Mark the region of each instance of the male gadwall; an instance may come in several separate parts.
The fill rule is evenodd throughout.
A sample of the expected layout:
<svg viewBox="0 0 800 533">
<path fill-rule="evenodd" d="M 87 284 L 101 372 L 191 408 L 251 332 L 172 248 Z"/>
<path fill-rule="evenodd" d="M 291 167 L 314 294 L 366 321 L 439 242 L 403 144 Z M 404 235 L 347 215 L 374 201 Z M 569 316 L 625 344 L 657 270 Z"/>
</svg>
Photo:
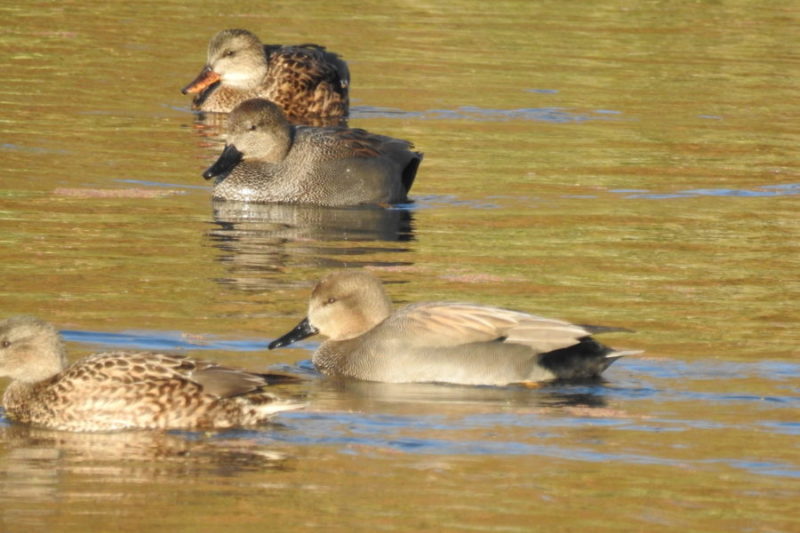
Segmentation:
<svg viewBox="0 0 800 533">
<path fill-rule="evenodd" d="M 291 125 L 279 107 L 266 99 L 251 99 L 240 104 L 229 116 L 226 147 L 216 162 L 202 174 L 207 179 L 216 178 L 212 197 L 221 200 L 284 203 L 300 203 L 330 206 L 397 203 L 406 201 L 423 154 L 411 150 L 412 144 L 407 141 L 369 133 L 363 130 L 338 127 L 317 128 Z"/>
<path fill-rule="evenodd" d="M 614 350 L 595 341 L 590 334 L 616 329 L 596 326 L 584 326 L 500 308 L 468 303 L 430 302 L 407 305 L 392 313 L 391 303 L 380 281 L 367 271 L 344 270 L 329 274 L 317 283 L 311 295 L 307 317 L 291 331 L 269 344 L 270 349 L 281 347 L 319 332 L 328 338 L 313 355 L 313 363 L 324 374 L 384 382 L 441 382 L 472 385 L 500 385 L 546 381 L 596 378 L 617 358 L 639 352 Z"/>
<path fill-rule="evenodd" d="M 210 429 L 257 425 L 266 422 L 274 412 L 303 407 L 299 402 L 280 399 L 264 390 L 268 384 L 292 380 L 292 376 L 280 374 L 256 374 L 182 356 L 157 353 L 108 352 L 91 355 L 67 366 L 65 350 L 58 333 L 52 325 L 36 318 L 23 316 L 0 320 L 0 376 L 12 379 L 2 398 L 7 418 L 19 422 L 52 429 L 75 431 L 105 431 L 125 429 Z"/>
<path fill-rule="evenodd" d="M 348 116 L 350 74 L 346 63 L 337 55 L 318 45 L 306 44 L 293 46 L 265 45 L 251 32 L 239 29 L 229 29 L 217 33 L 209 42 L 207 63 L 197 78 L 181 90 L 185 94 L 194 94 L 193 107 L 201 111 L 230 113 L 240 102 L 257 97 L 266 98 L 278 104 L 293 122 L 323 125 L 339 125 Z"/>
</svg>

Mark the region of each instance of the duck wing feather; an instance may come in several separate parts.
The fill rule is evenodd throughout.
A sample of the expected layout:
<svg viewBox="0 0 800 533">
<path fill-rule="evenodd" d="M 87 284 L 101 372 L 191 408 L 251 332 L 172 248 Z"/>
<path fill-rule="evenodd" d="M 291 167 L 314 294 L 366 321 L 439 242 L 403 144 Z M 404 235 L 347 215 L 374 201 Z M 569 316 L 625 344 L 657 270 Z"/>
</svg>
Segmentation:
<svg viewBox="0 0 800 533">
<path fill-rule="evenodd" d="M 462 344 L 488 342 L 500 342 L 527 346 L 539 353 L 546 352 L 575 345 L 583 338 L 590 336 L 591 332 L 584 327 L 560 320 L 547 318 L 517 311 L 494 307 L 465 303 L 424 303 L 410 305 L 400 310 L 394 318 L 399 321 L 397 325 L 408 332 L 412 341 L 432 346 L 454 346 Z"/>
</svg>

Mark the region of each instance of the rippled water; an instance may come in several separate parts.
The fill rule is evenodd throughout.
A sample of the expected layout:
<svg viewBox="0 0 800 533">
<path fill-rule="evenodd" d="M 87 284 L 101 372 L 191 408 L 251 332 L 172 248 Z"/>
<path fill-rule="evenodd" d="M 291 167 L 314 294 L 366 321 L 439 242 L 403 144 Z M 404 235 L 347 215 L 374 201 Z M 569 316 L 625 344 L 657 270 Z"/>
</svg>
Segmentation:
<svg viewBox="0 0 800 533">
<path fill-rule="evenodd" d="M 293 3 L 48 3 L 0 6 L 3 17 L 0 151 L 4 165 L 0 212 L 2 316 L 31 313 L 58 324 L 74 357 L 107 348 L 174 350 L 259 370 L 273 366 L 307 375 L 308 382 L 278 389 L 308 398 L 306 410 L 284 413 L 263 429 L 210 434 L 137 432 L 88 435 L 44 431 L 0 421 L 0 531 L 167 530 L 592 530 L 791 531 L 800 529 L 800 421 L 798 168 L 797 8 L 790 2 L 563 3 L 511 2 Z M 247 27 L 271 42 L 319 41 L 345 56 L 353 73 L 351 125 L 411 140 L 426 154 L 409 204 L 388 209 L 212 204 L 200 173 L 220 152 L 219 124 L 196 117 L 179 91 L 201 68 L 208 37 L 223 27 Z M 270 353 L 264 347 L 302 317 L 312 281 L 335 267 L 372 267 L 398 304 L 425 299 L 474 300 L 587 323 L 630 327 L 637 332 L 603 336 L 614 347 L 646 350 L 612 365 L 601 384 L 544 385 L 539 388 L 377 384 L 321 379 L 308 360 L 319 339 Z"/>
</svg>

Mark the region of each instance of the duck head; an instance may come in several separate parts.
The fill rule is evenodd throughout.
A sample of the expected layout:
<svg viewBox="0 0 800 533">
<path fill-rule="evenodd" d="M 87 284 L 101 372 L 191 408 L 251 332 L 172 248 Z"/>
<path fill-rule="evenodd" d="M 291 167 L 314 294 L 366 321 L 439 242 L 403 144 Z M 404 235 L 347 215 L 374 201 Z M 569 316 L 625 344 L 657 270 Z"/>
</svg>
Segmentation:
<svg viewBox="0 0 800 533">
<path fill-rule="evenodd" d="M 226 146 L 216 162 L 203 173 L 203 177 L 207 179 L 223 177 L 243 161 L 258 161 L 268 163 L 276 163 L 283 160 L 291 147 L 294 129 L 279 106 L 265 99 L 252 99 L 241 103 L 229 115 L 226 139 Z"/>
<path fill-rule="evenodd" d="M 315 334 L 319 333 L 334 341 L 348 340 L 364 334 L 385 320 L 391 313 L 391 302 L 380 281 L 369 272 L 357 270 L 342 270 L 327 275 L 318 282 L 312 292 L 308 309 L 308 314 L 294 329 L 271 343 L 269 349 L 282 347 Z"/>
<path fill-rule="evenodd" d="M 28 316 L 10 317 L 0 322 L 0 377 L 8 377 L 13 380 L 29 383 L 34 383 L 54 376 L 66 367 L 66 360 L 65 351 L 57 330 L 47 322 Z"/>
<path fill-rule="evenodd" d="M 267 60 L 263 45 L 256 36 L 247 30 L 235 29 L 229 29 L 217 33 L 209 42 L 207 62 L 200 74 L 191 82 L 182 89 L 182 94 L 196 94 L 201 93 L 216 83 L 229 87 L 242 90 L 250 90 L 259 86 L 267 72 Z"/>
</svg>

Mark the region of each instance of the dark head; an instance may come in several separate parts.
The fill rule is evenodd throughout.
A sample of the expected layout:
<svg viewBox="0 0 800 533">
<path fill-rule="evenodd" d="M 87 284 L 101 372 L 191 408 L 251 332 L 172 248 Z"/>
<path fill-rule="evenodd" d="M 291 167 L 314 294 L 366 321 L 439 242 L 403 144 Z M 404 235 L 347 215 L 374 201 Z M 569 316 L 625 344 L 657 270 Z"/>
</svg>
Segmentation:
<svg viewBox="0 0 800 533">
<path fill-rule="evenodd" d="M 281 108 L 269 100 L 257 98 L 244 101 L 235 108 L 229 116 L 226 140 L 226 147 L 217 161 L 202 174 L 207 179 L 223 176 L 229 172 L 242 161 L 257 161 L 275 163 L 283 160 L 291 147 L 294 129 L 285 116 Z"/>
</svg>

